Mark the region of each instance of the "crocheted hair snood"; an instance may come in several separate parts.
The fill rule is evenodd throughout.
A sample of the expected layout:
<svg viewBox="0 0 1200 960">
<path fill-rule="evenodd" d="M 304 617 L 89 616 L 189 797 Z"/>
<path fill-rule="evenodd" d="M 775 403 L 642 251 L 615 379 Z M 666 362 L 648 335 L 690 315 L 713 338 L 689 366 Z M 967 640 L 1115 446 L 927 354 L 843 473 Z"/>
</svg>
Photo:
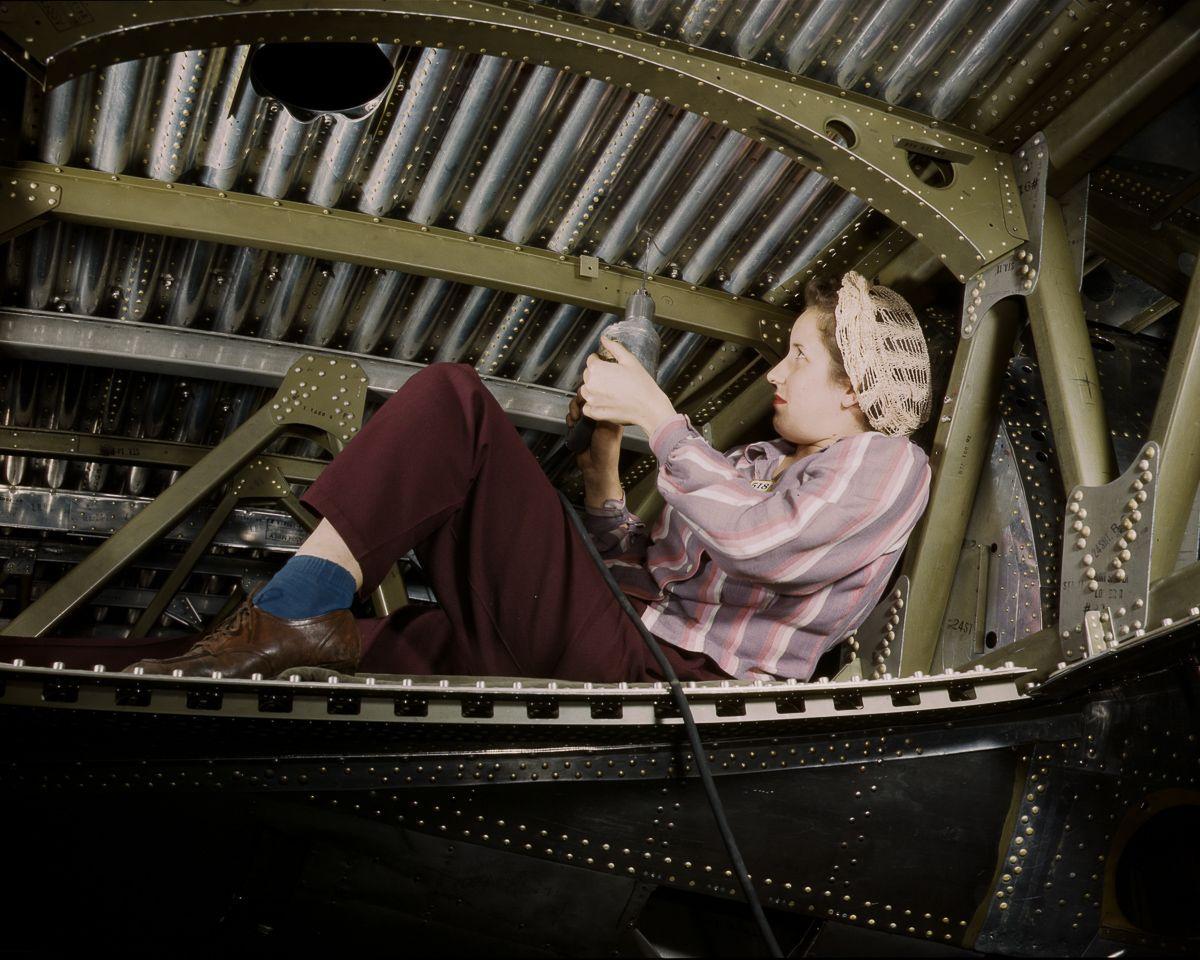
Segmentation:
<svg viewBox="0 0 1200 960">
<path fill-rule="evenodd" d="M 843 356 L 844 365 L 862 410 L 873 430 L 891 436 L 911 434 L 928 419 L 931 405 L 930 362 L 925 337 L 911 307 L 903 298 L 887 287 L 870 284 L 861 274 L 851 271 L 843 279 L 835 309 L 836 339 Z"/>
</svg>

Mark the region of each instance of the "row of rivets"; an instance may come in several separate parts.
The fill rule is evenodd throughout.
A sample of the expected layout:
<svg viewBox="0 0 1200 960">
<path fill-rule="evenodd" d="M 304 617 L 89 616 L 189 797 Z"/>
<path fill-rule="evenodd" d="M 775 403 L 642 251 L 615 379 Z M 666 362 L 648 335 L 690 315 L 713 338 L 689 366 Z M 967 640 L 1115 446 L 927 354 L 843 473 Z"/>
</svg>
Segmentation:
<svg viewBox="0 0 1200 960">
<path fill-rule="evenodd" d="M 891 644 L 895 639 L 900 620 L 900 612 L 904 605 L 901 589 L 895 589 L 890 597 L 892 601 L 888 608 L 887 615 L 881 628 L 881 639 L 874 651 L 873 658 L 874 670 L 871 679 L 879 679 L 885 676 L 884 671 L 887 661 L 891 654 Z"/>
</svg>

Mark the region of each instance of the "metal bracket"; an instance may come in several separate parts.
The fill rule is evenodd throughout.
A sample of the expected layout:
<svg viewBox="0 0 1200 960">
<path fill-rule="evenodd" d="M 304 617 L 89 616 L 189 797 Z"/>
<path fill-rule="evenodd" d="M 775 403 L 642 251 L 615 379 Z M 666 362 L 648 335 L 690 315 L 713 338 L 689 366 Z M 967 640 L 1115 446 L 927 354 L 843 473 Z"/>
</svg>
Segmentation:
<svg viewBox="0 0 1200 960">
<path fill-rule="evenodd" d="M 1042 258 L 1042 241 L 1046 199 L 1046 190 L 1050 163 L 1049 150 L 1044 134 L 1039 131 L 1018 150 L 1014 158 L 1018 197 L 1025 216 L 1029 240 L 993 261 L 970 278 L 965 284 L 960 335 L 965 339 L 972 335 L 981 317 L 998 301 L 1012 295 L 1028 296 L 1036 286 Z"/>
<path fill-rule="evenodd" d="M 859 649 L 859 656 L 863 662 L 863 675 L 871 679 L 889 679 L 899 673 L 908 605 L 910 583 L 907 575 L 901 575 L 888 595 L 878 603 L 857 631 L 855 639 Z"/>
<path fill-rule="evenodd" d="M 8 175 L 0 192 L 0 243 L 7 241 L 46 222 L 46 215 L 60 203 L 61 190 L 58 184 L 41 182 L 37 179 Z"/>
<path fill-rule="evenodd" d="M 1106 621 L 1111 621 L 1111 611 L 1107 610 L 1103 613 L 1098 610 L 1090 610 L 1084 613 L 1083 634 L 1086 646 L 1086 656 L 1090 658 L 1104 652 L 1108 648 L 1107 630 L 1105 626 Z"/>
<path fill-rule="evenodd" d="M 1065 662 L 1082 659 L 1091 649 L 1102 650 L 1100 638 L 1108 645 L 1137 634 L 1148 621 L 1150 558 L 1153 534 L 1156 473 L 1162 468 L 1159 444 L 1149 441 L 1128 469 L 1111 483 L 1094 487 L 1077 486 L 1070 492 L 1064 525 L 1059 608 L 1059 628 Z M 1102 637 L 1088 636 L 1084 619 L 1091 611 L 1103 629 Z"/>
<path fill-rule="evenodd" d="M 272 418 L 276 424 L 303 424 L 316 427 L 328 434 L 333 441 L 348 442 L 360 428 L 367 390 L 367 377 L 354 361 L 324 355 L 308 354 L 292 364 L 271 404 Z"/>
<path fill-rule="evenodd" d="M 282 474 L 270 460 L 263 458 L 258 458 L 248 463 L 231 481 L 229 493 L 237 499 L 276 499 L 285 496 L 291 489 Z"/>
</svg>

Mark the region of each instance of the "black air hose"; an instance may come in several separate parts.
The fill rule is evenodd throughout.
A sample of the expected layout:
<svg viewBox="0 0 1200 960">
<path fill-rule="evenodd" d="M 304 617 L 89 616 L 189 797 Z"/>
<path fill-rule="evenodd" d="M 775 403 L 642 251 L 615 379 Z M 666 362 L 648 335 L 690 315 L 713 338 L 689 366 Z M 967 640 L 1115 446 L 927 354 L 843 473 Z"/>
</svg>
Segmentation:
<svg viewBox="0 0 1200 960">
<path fill-rule="evenodd" d="M 711 773 L 696 724 L 680 682 L 657 640 L 645 626 L 605 564 L 570 501 L 561 490 L 557 490 L 566 512 L 605 580 L 624 611 L 638 629 L 663 674 L 668 680 L 673 699 L 680 713 L 688 735 L 693 756 L 720 833 L 730 857 L 733 869 L 771 956 L 779 958 L 783 956 L 749 876 L 735 839 L 730 828 Z"/>
</svg>

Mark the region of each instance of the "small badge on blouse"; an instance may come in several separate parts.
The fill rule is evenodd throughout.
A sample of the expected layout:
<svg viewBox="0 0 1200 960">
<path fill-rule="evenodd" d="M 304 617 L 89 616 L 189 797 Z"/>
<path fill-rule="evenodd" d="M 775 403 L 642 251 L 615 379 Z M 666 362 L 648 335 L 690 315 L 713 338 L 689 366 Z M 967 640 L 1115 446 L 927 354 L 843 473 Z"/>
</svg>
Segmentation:
<svg viewBox="0 0 1200 960">
<path fill-rule="evenodd" d="M 750 480 L 751 485 L 757 490 L 764 492 L 769 492 L 773 490 L 775 483 L 775 481 L 767 479 Z"/>
</svg>

